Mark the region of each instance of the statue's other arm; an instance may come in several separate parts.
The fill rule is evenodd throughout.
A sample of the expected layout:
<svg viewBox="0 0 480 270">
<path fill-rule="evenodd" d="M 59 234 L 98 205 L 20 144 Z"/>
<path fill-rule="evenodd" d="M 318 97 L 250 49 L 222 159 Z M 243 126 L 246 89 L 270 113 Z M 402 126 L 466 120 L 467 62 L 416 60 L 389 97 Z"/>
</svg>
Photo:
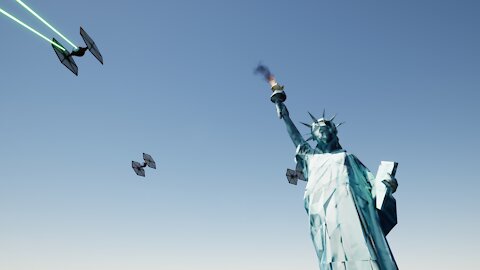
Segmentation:
<svg viewBox="0 0 480 270">
<path fill-rule="evenodd" d="M 299 147 L 298 146 L 306 143 L 302 136 L 295 125 L 292 121 L 289 116 L 289 113 L 287 109 L 285 104 L 283 102 L 274 103 L 276 104 L 277 111 L 279 118 L 283 119 L 285 123 L 287 130 L 287 131 L 295 146 L 295 147 Z"/>
</svg>

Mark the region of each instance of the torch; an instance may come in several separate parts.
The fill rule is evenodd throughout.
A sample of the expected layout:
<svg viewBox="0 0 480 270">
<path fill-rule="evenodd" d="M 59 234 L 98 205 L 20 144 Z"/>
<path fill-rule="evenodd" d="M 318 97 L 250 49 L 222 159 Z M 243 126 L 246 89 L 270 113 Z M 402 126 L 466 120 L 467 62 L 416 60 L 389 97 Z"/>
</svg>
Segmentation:
<svg viewBox="0 0 480 270">
<path fill-rule="evenodd" d="M 270 99 L 273 103 L 277 104 L 277 108 L 279 103 L 284 102 L 286 99 L 286 95 L 284 91 L 283 92 L 284 86 L 279 84 L 278 84 L 274 76 L 266 66 L 259 64 L 255 70 L 255 73 L 258 73 L 264 76 L 265 80 L 270 84 L 272 92 L 273 92 Z"/>
</svg>

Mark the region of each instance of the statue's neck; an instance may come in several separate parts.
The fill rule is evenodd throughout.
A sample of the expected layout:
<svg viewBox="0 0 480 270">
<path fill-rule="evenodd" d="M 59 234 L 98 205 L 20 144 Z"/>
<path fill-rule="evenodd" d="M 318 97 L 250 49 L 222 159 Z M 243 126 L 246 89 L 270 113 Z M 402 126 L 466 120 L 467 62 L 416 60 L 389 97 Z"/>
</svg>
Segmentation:
<svg viewBox="0 0 480 270">
<path fill-rule="evenodd" d="M 329 142 L 321 142 L 323 141 L 318 142 L 316 148 L 319 152 L 324 153 L 331 153 L 340 150 L 342 150 L 342 148 L 338 141 L 339 140 L 333 140 Z"/>
</svg>

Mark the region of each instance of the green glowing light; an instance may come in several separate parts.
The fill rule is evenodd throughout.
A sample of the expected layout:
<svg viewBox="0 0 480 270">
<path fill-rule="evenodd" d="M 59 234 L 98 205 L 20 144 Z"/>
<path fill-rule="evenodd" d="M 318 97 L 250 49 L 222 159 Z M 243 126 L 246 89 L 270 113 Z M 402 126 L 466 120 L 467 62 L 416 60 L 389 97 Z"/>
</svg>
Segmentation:
<svg viewBox="0 0 480 270">
<path fill-rule="evenodd" d="M 11 19 L 23 26 L 31 31 L 44 39 L 61 50 L 63 51 L 67 51 L 63 47 L 55 43 L 51 40 L 42 34 L 35 30 L 12 15 L 0 8 L 0 12 L 2 13 Z"/>
<path fill-rule="evenodd" d="M 16 0 L 16 1 L 41 21 L 57 34 L 70 44 L 72 46 L 76 49 L 78 49 L 79 48 L 75 45 L 64 36 L 52 26 L 42 18 L 35 12 L 33 10 L 20 0 Z"/>
</svg>

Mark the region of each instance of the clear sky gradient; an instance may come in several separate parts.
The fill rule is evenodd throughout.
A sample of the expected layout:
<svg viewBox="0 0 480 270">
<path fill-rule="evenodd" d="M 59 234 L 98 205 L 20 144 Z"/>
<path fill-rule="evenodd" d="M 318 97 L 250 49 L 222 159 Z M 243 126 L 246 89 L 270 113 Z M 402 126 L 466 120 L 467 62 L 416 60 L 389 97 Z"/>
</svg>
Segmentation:
<svg viewBox="0 0 480 270">
<path fill-rule="evenodd" d="M 100 1 L 30 0 L 25 2 L 70 39 L 82 45 L 78 26 L 82 26 L 96 42 L 104 57 L 104 67 L 90 54 L 76 60 L 80 70 L 78 78 L 61 65 L 49 44 L 1 15 L 0 19 L 0 270 L 100 270 L 153 269 L 264 270 L 318 269 L 317 260 L 309 235 L 308 219 L 303 208 L 304 183 L 288 185 L 284 170 L 294 167 L 294 148 L 269 99 L 270 89 L 253 70 L 260 60 L 267 65 L 286 88 L 287 104 L 294 122 L 309 121 L 307 110 L 319 116 L 325 107 L 328 116 L 338 112 L 337 121 L 348 122 L 339 129 L 340 143 L 375 172 L 381 160 L 399 161 L 397 197 L 399 225 L 387 236 L 400 269 L 479 269 L 478 249 L 480 238 L 478 155 L 479 150 L 480 82 L 480 2 L 467 0 L 347 1 L 250 1 Z M 60 38 L 12 0 L 0 1 L 1 7 L 50 36 Z M 141 161 L 142 151 L 150 154 L 157 160 L 157 170 L 146 169 L 146 179 L 136 176 L 130 166 L 132 160 Z"/>
</svg>

